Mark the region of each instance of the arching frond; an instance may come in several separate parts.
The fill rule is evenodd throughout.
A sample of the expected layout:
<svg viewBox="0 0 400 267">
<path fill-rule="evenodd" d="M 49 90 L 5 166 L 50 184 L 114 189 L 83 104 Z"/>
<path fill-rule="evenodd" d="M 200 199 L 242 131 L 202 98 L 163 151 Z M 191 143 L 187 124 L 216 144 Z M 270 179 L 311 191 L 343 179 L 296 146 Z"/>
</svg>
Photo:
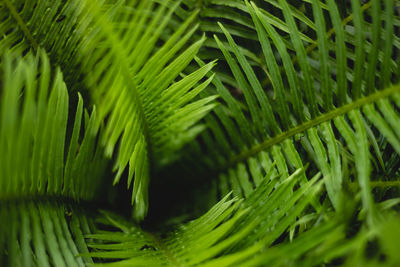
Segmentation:
<svg viewBox="0 0 400 267">
<path fill-rule="evenodd" d="M 212 96 L 194 101 L 195 97 L 209 84 L 212 79 L 202 80 L 214 64 L 213 62 L 180 79 L 179 75 L 192 60 L 204 41 L 204 37 L 184 50 L 184 45 L 193 32 L 189 27 L 196 14 L 189 17 L 163 45 L 154 53 L 152 52 L 173 11 L 179 3 L 173 5 L 170 10 L 164 5 L 158 7 L 154 17 L 142 15 L 155 4 L 150 1 L 142 2 L 138 5 L 128 2 L 137 8 L 136 13 L 128 12 L 116 22 L 107 19 L 98 5 L 89 1 L 85 3 L 93 16 L 93 39 L 89 40 L 82 52 L 88 59 L 83 65 L 85 69 L 90 70 L 87 74 L 87 80 L 95 102 L 101 111 L 100 120 L 107 119 L 103 141 L 107 155 L 112 156 L 117 141 L 121 138 L 115 169 L 117 173 L 113 183 L 117 183 L 129 163 L 128 189 L 131 185 L 134 174 L 132 201 L 134 205 L 134 216 L 141 221 L 147 213 L 148 203 L 147 194 L 149 179 L 150 165 L 156 162 L 160 165 L 170 157 L 185 143 L 191 140 L 204 128 L 195 123 L 216 105 L 211 103 L 216 97 Z M 118 28 L 119 23 L 127 23 L 123 29 Z M 104 43 L 103 47 L 98 47 L 97 43 Z M 149 26 L 141 28 L 138 25 L 144 24 Z"/>
<path fill-rule="evenodd" d="M 92 261 L 74 257 L 79 253 L 88 252 L 83 235 L 90 233 L 83 210 L 76 205 L 79 201 L 97 199 L 102 188 L 106 164 L 103 151 L 97 141 L 99 130 L 95 110 L 89 115 L 83 108 L 82 98 L 79 94 L 76 110 L 70 109 L 67 89 L 59 69 L 52 70 L 48 57 L 42 49 L 35 58 L 29 53 L 24 59 L 9 51 L 4 51 L 0 66 L 2 75 L 1 80 L 0 147 L 1 154 L 0 173 L 0 264 L 6 266 L 82 266 Z M 72 121 L 73 128 L 67 128 L 67 121 Z M 72 199 L 76 204 L 70 204 Z"/>
<path fill-rule="evenodd" d="M 248 60 L 250 65 L 256 68 L 266 69 L 266 63 L 262 54 L 261 46 L 257 45 L 258 39 L 256 30 L 244 1 L 240 0 L 234 0 L 224 1 L 216 0 L 208 1 L 189 0 L 184 2 L 176 11 L 176 17 L 172 18 L 170 23 L 173 28 L 192 13 L 195 10 L 199 10 L 199 15 L 197 20 L 199 24 L 198 36 L 204 33 L 209 36 L 217 35 L 223 43 L 223 32 L 217 23 L 222 22 L 226 28 L 238 41 L 238 48 Z M 311 1 L 288 2 L 289 11 L 301 27 L 300 37 L 305 43 L 307 52 L 311 54 L 317 45 L 317 41 L 312 37 L 308 36 L 309 32 L 314 32 L 316 28 L 314 21 L 308 17 L 303 10 L 307 10 L 307 3 L 311 3 Z M 277 0 L 264 0 L 256 2 L 265 19 L 277 30 L 285 33 L 283 41 L 288 48 L 293 51 L 294 47 L 287 36 L 290 32 L 287 24 L 281 15 L 282 7 Z M 215 40 L 211 38 L 205 42 L 204 47 L 199 53 L 199 57 L 204 61 L 215 58 L 224 59 Z M 236 82 L 226 70 L 226 68 L 219 67 L 215 70 L 220 79 L 226 84 L 234 88 L 238 86 Z M 346 17 L 343 15 L 342 23 L 347 27 L 353 20 L 353 15 L 350 10 L 346 10 Z M 369 1 L 361 6 L 361 14 L 372 6 Z M 331 37 L 335 35 L 335 30 L 331 25 L 327 33 L 327 38 Z M 345 36 L 350 42 L 354 43 L 354 38 L 350 34 Z M 263 85 L 270 83 L 269 79 L 261 79 Z M 321 6 L 324 10 L 328 10 L 328 6 L 321 2 Z M 297 57 L 293 59 L 297 62 Z M 226 47 L 231 51 L 229 46 Z M 280 71 L 284 71 L 282 67 Z"/>
<path fill-rule="evenodd" d="M 96 124 L 105 121 L 105 132 L 102 142 L 105 147 L 105 153 L 109 158 L 113 155 L 117 143 L 120 143 L 116 159 L 114 184 L 118 183 L 123 173 L 129 164 L 128 189 L 133 185 L 132 199 L 135 217 L 139 220 L 143 219 L 148 210 L 147 189 L 149 181 L 150 166 L 156 168 L 175 158 L 179 158 L 177 151 L 186 143 L 191 141 L 205 127 L 195 124 L 214 106 L 213 101 L 216 97 L 212 96 L 199 100 L 194 100 L 212 79 L 202 79 L 215 63 L 212 62 L 181 79 L 180 74 L 191 61 L 206 39 L 201 38 L 187 48 L 186 44 L 197 27 L 193 22 L 197 13 L 192 13 L 170 36 L 166 42 L 160 44 L 160 37 L 179 3 L 174 3 L 170 8 L 166 5 L 159 5 L 152 1 L 120 1 L 116 2 L 92 1 L 59 1 L 51 4 L 47 1 L 40 1 L 35 4 L 24 1 L 6 1 L 2 7 L 6 15 L 2 21 L 2 36 L 1 45 L 19 51 L 37 50 L 38 46 L 42 46 L 49 52 L 51 59 L 65 71 L 67 80 L 72 89 L 77 89 L 89 94 L 99 111 Z"/>
<path fill-rule="evenodd" d="M 0 149 L 2 157 L 0 175 L 0 191 L 1 199 L 27 198 L 48 195 L 71 198 L 78 200 L 91 200 L 95 198 L 102 184 L 102 178 L 105 167 L 105 159 L 101 148 L 96 140 L 99 132 L 99 125 L 96 119 L 95 109 L 90 116 L 86 113 L 83 119 L 83 100 L 79 94 L 76 112 L 70 114 L 68 94 L 60 69 L 52 70 L 45 52 L 41 51 L 35 59 L 32 55 L 27 56 L 25 60 L 7 51 L 1 62 L 2 73 L 1 108 Z M 74 119 L 74 123 L 67 136 L 67 121 Z"/>
<path fill-rule="evenodd" d="M 400 264 L 398 253 L 400 150 L 400 6 L 397 1 L 321 0 L 184 0 L 180 1 L 142 0 L 65 0 L 45 1 L 3 0 L 0 4 L 0 266 L 82 266 L 95 264 L 117 266 L 318 266 L 330 265 L 395 266 Z M 107 186 L 112 183 L 105 174 L 114 172 L 114 186 L 126 179 L 128 188 Z M 124 205 L 133 203 L 133 218 Z M 147 218 L 149 194 L 152 208 Z M 125 194 L 132 187 L 132 192 L 128 200 Z M 99 208 L 114 210 L 97 212 Z"/>
<path fill-rule="evenodd" d="M 318 53 L 308 54 L 298 31 L 297 25 L 286 1 L 279 1 L 286 22 L 290 30 L 290 38 L 295 54 L 291 50 L 285 43 L 284 39 L 265 17 L 264 12 L 253 4 L 246 3 L 254 22 L 267 65 L 265 75 L 270 81 L 271 87 L 264 88 L 257 72 L 253 69 L 227 29 L 221 25 L 230 46 L 230 50 L 216 36 L 216 41 L 224 54 L 243 95 L 244 109 L 238 108 L 233 97 L 218 78 L 214 79 L 213 84 L 229 109 L 220 108 L 215 110 L 216 118 L 207 118 L 211 131 L 203 136 L 205 144 L 217 160 L 208 163 L 209 168 L 220 174 L 219 182 L 222 194 L 226 191 L 226 184 L 240 196 L 248 194 L 258 184 L 257 177 L 259 173 L 266 173 L 267 166 L 276 161 L 276 172 L 286 177 L 290 169 L 303 168 L 305 151 L 316 164 L 317 169 L 322 171 L 324 176 L 331 177 L 326 183 L 328 194 L 334 206 L 337 207 L 338 200 L 345 168 L 342 164 L 345 148 L 349 146 L 349 140 L 330 122 L 342 117 L 348 128 L 355 128 L 354 121 L 348 120 L 348 115 L 356 112 L 367 131 L 368 140 L 373 146 L 381 136 L 388 138 L 382 127 L 374 127 L 375 120 L 368 121 L 369 116 L 365 110 L 381 101 L 390 101 L 389 107 L 395 104 L 399 87 L 390 83 L 398 81 L 398 77 L 393 75 L 398 67 L 390 55 L 398 48 L 393 44 L 394 12 L 392 2 L 386 3 L 377 20 L 386 22 L 378 41 L 393 45 L 377 46 L 381 51 L 370 51 L 368 63 L 351 71 L 348 64 L 360 65 L 366 56 L 358 50 L 366 43 L 359 43 L 353 46 L 359 56 L 350 63 L 343 48 L 351 47 L 344 37 L 336 37 L 337 46 L 329 47 L 325 38 L 326 30 L 325 17 L 329 15 L 335 28 L 336 35 L 345 35 L 336 5 L 327 1 L 330 8 L 324 11 L 319 1 L 313 1 L 309 6 L 313 9 L 319 45 Z M 361 4 L 352 3 L 358 18 L 354 23 L 355 27 L 361 27 L 357 32 L 373 30 L 360 21 Z M 372 66 L 379 65 L 379 71 L 374 73 L 377 87 L 369 88 L 365 85 L 371 84 L 369 70 Z M 361 77 L 362 80 L 347 80 L 351 76 Z M 380 158 L 382 153 L 375 145 L 375 152 Z M 299 65 L 294 65 L 293 56 L 298 57 Z M 353 148 L 349 150 L 357 159 L 358 155 Z M 372 2 L 372 8 L 377 8 L 378 2 Z M 394 119 L 399 115 L 395 112 L 390 112 Z M 283 65 L 284 73 L 279 70 L 279 64 Z M 319 63 L 314 65 L 310 58 L 316 56 L 312 60 Z M 374 18 L 367 14 L 364 19 Z M 358 109 L 364 110 L 362 114 L 357 113 Z M 385 140 L 394 145 L 396 141 Z M 388 58 L 378 57 L 379 53 Z M 398 129 L 390 128 L 394 133 Z M 239 178 L 246 174 L 248 178 Z M 216 152 L 216 145 L 221 148 Z M 345 140 L 345 145 L 339 140 Z"/>
<path fill-rule="evenodd" d="M 124 223 L 116 218 L 110 217 L 104 224 L 121 229 L 121 233 L 106 231 L 96 234 L 86 236 L 95 240 L 94 244 L 89 242 L 88 246 L 98 251 L 88 254 L 94 257 L 117 259 L 128 259 L 111 264 L 118 266 L 140 266 L 144 264 L 158 266 L 220 266 L 230 266 L 238 263 L 260 251 L 265 246 L 273 243 L 295 219 L 308 204 L 320 188 L 321 183 L 315 184 L 318 176 L 313 179 L 306 185 L 291 195 L 297 183 L 297 178 L 303 171 L 297 170 L 286 182 L 280 182 L 276 179 L 266 180 L 249 198 L 242 203 L 236 199 L 228 200 L 228 195 L 201 217 L 184 225 L 164 236 L 144 231 L 138 226 Z M 247 254 L 240 250 L 244 247 L 248 247 Z M 267 220 L 270 213 L 275 215 Z M 286 216 L 286 212 L 290 212 L 291 216 Z"/>
<path fill-rule="evenodd" d="M 0 209 L 0 225 L 2 226 L 0 232 L 0 263 L 4 266 L 86 266 L 94 261 L 88 257 L 78 257 L 78 253 L 87 253 L 88 249 L 84 239 L 84 235 L 90 234 L 93 229 L 92 222 L 87 214 L 88 209 L 84 209 L 58 200 L 15 201 L 5 202 L 3 199 Z"/>
<path fill-rule="evenodd" d="M 202 216 L 173 230 L 157 232 L 149 232 L 112 214 L 104 213 L 97 225 L 99 229 L 106 227 L 107 230 L 85 236 L 91 239 L 87 245 L 94 251 L 88 254 L 94 258 L 109 259 L 111 263 L 98 265 L 113 266 L 141 266 L 145 265 L 158 266 L 263 266 L 267 263 L 276 266 L 289 263 L 298 266 L 305 266 L 322 264 L 333 259 L 344 257 L 349 264 L 354 261 L 361 262 L 365 261 L 360 255 L 370 239 L 377 238 L 391 249 L 395 248 L 387 237 L 382 234 L 386 226 L 392 231 L 399 225 L 398 219 L 387 214 L 387 209 L 395 203 L 381 203 L 375 208 L 390 218 L 389 222 L 377 221 L 373 229 L 365 228 L 356 235 L 349 237 L 347 232 L 354 207 L 346 206 L 348 217 L 330 210 L 321 210 L 310 213 L 309 209 L 314 198 L 320 194 L 322 181 L 318 182 L 320 175 L 314 177 L 297 189 L 295 189 L 304 170 L 297 170 L 284 181 L 277 177 L 272 176 L 272 167 L 257 188 L 247 196 L 245 200 L 229 199 L 229 194 Z M 397 263 L 397 252 L 388 252 L 385 263 Z M 299 229 L 294 238 L 287 234 L 292 225 Z M 309 216 L 296 221 L 306 209 Z M 376 263 L 381 260 L 373 258 L 369 260 Z M 118 230 L 109 231 L 110 227 Z M 365 172 L 360 168 L 360 173 Z"/>
<path fill-rule="evenodd" d="M 21 54 L 29 52 L 37 52 L 40 47 L 46 51 L 53 64 L 60 66 L 67 84 L 71 87 L 69 90 L 76 90 L 81 86 L 80 81 L 82 73 L 77 58 L 77 54 L 82 44 L 87 37 L 85 31 L 85 26 L 91 21 L 91 17 L 85 16 L 85 12 L 80 1 L 71 0 L 67 1 L 53 1 L 51 2 L 43 0 L 36 1 L 14 0 L 4 0 L 0 5 L 1 22 L 0 31 L 1 35 L 0 44 L 0 49 L 8 49 L 16 54 Z"/>
</svg>

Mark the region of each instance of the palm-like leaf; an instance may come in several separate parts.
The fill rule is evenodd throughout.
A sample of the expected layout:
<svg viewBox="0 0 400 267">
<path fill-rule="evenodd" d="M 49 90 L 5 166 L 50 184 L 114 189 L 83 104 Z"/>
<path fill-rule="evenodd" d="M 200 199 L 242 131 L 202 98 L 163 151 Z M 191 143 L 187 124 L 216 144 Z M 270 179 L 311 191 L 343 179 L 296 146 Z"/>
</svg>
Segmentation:
<svg viewBox="0 0 400 267">
<path fill-rule="evenodd" d="M 55 1 L 56 10 L 49 10 L 46 0 L 36 4 L 6 0 L 0 6 L 2 12 L 0 49 L 9 48 L 18 54 L 28 55 L 24 60 L 7 57 L 2 61 L 4 75 L 1 108 L 0 148 L 5 156 L 15 152 L 15 160 L 6 158 L 0 179 L 2 194 L 7 199 L 24 196 L 34 199 L 23 201 L 6 200 L 0 209 L 0 223 L 6 225 L 8 217 L 14 222 L 0 231 L 1 262 L 7 264 L 82 265 L 93 260 L 116 266 L 255 266 L 276 265 L 313 266 L 338 262 L 347 265 L 398 265 L 397 243 L 399 220 L 394 208 L 400 203 L 397 193 L 400 157 L 400 106 L 398 17 L 394 0 L 383 1 L 373 0 L 361 5 L 360 1 L 307 0 L 301 1 L 271 0 L 252 2 L 237 0 L 181 1 Z M 176 176 L 177 184 L 167 179 L 161 187 L 163 202 L 173 209 L 178 207 L 169 201 L 177 191 L 174 187 L 183 183 L 182 171 L 201 205 L 211 207 L 205 215 L 188 223 L 149 230 L 108 212 L 99 213 L 94 223 L 92 214 L 76 205 L 80 199 L 94 200 L 102 179 L 103 155 L 115 158 L 115 183 L 127 175 L 128 190 L 133 181 L 134 218 L 141 221 L 147 212 L 147 190 L 150 173 Z M 32 58 L 30 50 L 39 51 L 43 46 L 49 53 L 52 62 L 61 67 L 69 88 L 87 93 L 98 108 L 98 115 L 86 120 L 85 135 L 80 134 L 83 104 L 79 96 L 75 120 L 69 132 L 67 91 L 59 73 L 51 80 L 54 85 L 48 97 L 49 79 L 48 63 L 44 55 L 40 64 Z M 190 203 L 178 203 L 192 214 L 199 214 L 202 209 Z M 178 159 L 177 175 L 161 168 Z M 222 61 L 212 75 L 211 70 L 215 63 L 203 63 L 216 57 Z M 181 154 L 180 148 L 201 133 L 198 141 L 187 145 Z M 220 95 L 220 105 L 212 104 L 216 94 Z M 103 124 L 104 132 L 98 136 L 98 127 Z M 73 198 L 74 203 L 70 205 L 63 197 Z M 375 253 L 365 259 L 372 246 Z M 205 41 L 204 34 L 216 36 Z M 195 124 L 204 117 L 204 125 Z M 35 97 L 35 87 L 42 85 Z M 49 204 L 50 196 L 58 201 Z M 123 174 L 129 163 L 129 173 Z"/>
<path fill-rule="evenodd" d="M 204 136 L 205 142 L 220 160 L 212 162 L 216 171 L 226 170 L 241 162 L 247 162 L 250 176 L 265 171 L 259 166 L 268 166 L 274 160 L 277 164 L 277 172 L 287 176 L 288 168 L 301 168 L 303 164 L 299 153 L 295 147 L 297 143 L 295 139 L 300 138 L 304 150 L 309 152 L 326 176 L 329 172 L 322 165 L 325 161 L 313 151 L 318 148 L 318 144 L 301 135 L 309 129 L 315 128 L 323 134 L 323 142 L 329 150 L 328 154 L 322 151 L 329 159 L 335 181 L 327 182 L 328 192 L 333 199 L 333 191 L 337 191 L 342 179 L 339 150 L 341 149 L 334 134 L 335 130 L 328 122 L 334 118 L 388 97 L 398 91 L 397 86 L 375 93 L 375 89 L 363 89 L 370 81 L 355 80 L 348 91 L 343 89 L 348 88 L 346 77 L 359 75 L 371 67 L 366 65 L 364 70 L 358 67 L 354 70 L 358 73 L 350 73 L 349 67 L 338 67 L 340 74 L 331 67 L 330 54 L 336 52 L 337 65 L 343 64 L 341 57 L 343 44 L 331 51 L 324 40 L 325 27 L 319 2 L 315 2 L 312 6 L 315 14 L 320 43 L 319 52 L 314 55 L 321 59 L 321 63 L 311 65 L 291 15 L 285 3 L 281 4 L 287 10 L 284 14 L 292 28 L 291 33 L 297 57 L 302 62 L 298 67 L 301 72 L 297 71 L 290 57 L 291 53 L 278 33 L 268 22 L 263 14 L 257 7 L 248 5 L 258 32 L 260 41 L 267 63 L 267 76 L 271 81 L 273 93 L 264 90 L 256 74 L 226 29 L 225 32 L 230 45 L 239 63 L 238 65 L 223 43 L 216 39 L 224 53 L 243 94 L 246 106 L 244 112 L 235 105 L 235 100 L 216 78 L 213 83 L 229 108 L 229 112 L 221 108 L 216 110 L 217 119 L 223 121 L 225 130 L 221 132 L 220 125 L 214 123 L 209 118 L 210 136 Z M 397 66 L 388 54 L 397 48 L 392 45 L 385 54 L 386 62 L 382 57 L 380 63 L 384 72 L 375 74 L 382 84 L 390 85 L 389 74 L 395 72 Z M 241 177 L 241 170 L 245 167 L 241 163 L 231 170 L 231 179 L 232 188 L 251 188 L 259 182 L 255 179 L 247 186 L 233 177 L 237 174 Z M 386 6 L 388 11 L 384 20 L 388 22 L 385 28 L 387 43 L 393 43 L 393 10 L 390 2 Z M 370 125 L 366 124 L 368 136 L 373 145 L 379 135 L 375 138 Z M 366 58 L 357 47 L 365 44 L 360 42 L 355 49 L 361 58 L 354 61 L 356 66 Z M 262 159 L 266 156 L 259 152 L 271 149 L 271 159 Z M 336 32 L 344 32 L 339 20 L 336 19 Z M 369 55 L 373 65 L 379 51 Z M 285 72 L 280 72 L 278 66 L 281 59 Z M 220 144 L 226 144 L 217 153 L 214 148 Z M 355 4 L 355 9 L 360 13 L 360 5 Z M 339 13 L 331 11 L 333 17 L 337 17 Z M 276 50 L 279 54 L 279 61 L 275 58 Z M 365 75 L 363 79 L 369 79 L 370 75 Z M 336 43 L 345 40 L 337 38 Z M 236 152 L 226 148 L 234 147 Z M 354 22 L 362 27 L 362 23 Z M 232 145 L 225 142 L 231 140 Z M 339 76 L 344 78 L 339 82 Z M 380 157 L 381 151 L 376 151 Z M 248 115 L 251 119 L 246 121 Z M 240 190 L 235 191 L 241 195 Z M 334 6 L 329 10 L 335 10 Z M 386 86 L 378 86 L 382 89 Z"/>
<path fill-rule="evenodd" d="M 285 1 L 279 1 L 290 31 L 292 45 L 288 46 L 281 36 L 265 17 L 265 13 L 254 5 L 247 4 L 255 24 L 267 64 L 266 72 L 272 86 L 273 94 L 263 89 L 256 73 L 227 30 L 221 25 L 230 46 L 229 50 L 217 37 L 216 40 L 225 56 L 239 87 L 243 92 L 245 108 L 243 112 L 236 104 L 233 97 L 218 79 L 212 81 L 229 109 L 219 108 L 215 109 L 216 118 L 206 117 L 211 132 L 201 135 L 214 160 L 205 162 L 219 177 L 210 192 L 223 195 L 232 189 L 236 196 L 249 197 L 262 180 L 263 174 L 268 172 L 273 161 L 277 164 L 273 172 L 284 180 L 292 168 L 303 168 L 305 151 L 314 163 L 309 171 L 321 171 L 325 179 L 326 190 L 330 199 L 329 204 L 340 213 L 346 188 L 356 180 L 359 185 L 359 194 L 369 227 L 377 229 L 380 222 L 381 211 L 374 202 L 371 186 L 385 186 L 385 182 L 371 182 L 371 172 L 375 180 L 384 175 L 385 163 L 381 160 L 380 166 L 373 163 L 369 146 L 373 146 L 378 159 L 384 154 L 377 146 L 377 139 L 391 145 L 390 151 L 397 151 L 389 158 L 398 162 L 398 118 L 398 95 L 400 87 L 390 83 L 398 81 L 396 57 L 391 53 L 398 50 L 394 42 L 394 2 L 386 2 L 382 11 L 379 1 L 372 1 L 372 13 L 365 14 L 365 19 L 372 19 L 372 25 L 362 20 L 360 3 L 352 0 L 352 6 L 356 13 L 354 25 L 358 36 L 353 37 L 342 24 L 335 3 L 328 1 L 329 11 L 323 11 L 320 1 L 311 1 L 319 45 L 318 51 L 310 54 L 305 48 L 294 20 Z M 337 37 L 334 42 L 325 39 L 327 14 L 331 17 Z M 398 167 L 391 167 L 390 174 L 397 186 Z M 295 52 L 300 64 L 293 65 L 291 50 Z M 321 212 L 321 205 L 317 202 L 312 202 L 317 215 Z M 362 32 L 371 32 L 371 39 L 366 42 Z M 353 44 L 356 56 L 347 54 Z M 374 47 L 369 52 L 365 56 L 365 47 Z M 281 61 L 285 72 L 280 71 L 278 67 Z M 380 25 L 384 21 L 386 26 L 382 29 L 375 25 Z M 368 42 L 386 44 L 369 46 Z M 357 66 L 353 72 L 348 64 Z M 233 50 L 236 60 L 228 52 Z M 223 122 L 222 131 L 218 120 Z M 357 245 L 365 244 L 365 239 Z M 366 57 L 369 64 L 363 63 Z M 379 71 L 370 72 L 378 67 Z M 300 180 L 307 180 L 305 175 Z"/>
<path fill-rule="evenodd" d="M 150 1 L 140 3 L 137 7 L 137 12 L 133 13 L 127 11 L 125 17 L 121 18 L 121 22 L 116 22 L 116 26 L 124 22 L 128 23 L 121 29 L 113 27 L 113 22 L 108 20 L 95 3 L 87 3 L 94 17 L 93 23 L 93 39 L 88 42 L 84 48 L 83 53 L 90 56 L 83 65 L 85 69 L 95 70 L 87 74 L 87 79 L 93 95 L 94 100 L 102 111 L 99 117 L 102 121 L 107 117 L 108 121 L 105 131 L 105 138 L 106 154 L 111 155 L 118 139 L 122 136 L 120 147 L 115 167 L 117 174 L 113 182 L 117 183 L 126 167 L 129 163 L 128 189 L 135 173 L 135 179 L 133 185 L 132 204 L 135 204 L 134 216 L 141 221 L 147 213 L 147 189 L 149 181 L 150 156 L 156 162 L 161 163 L 175 152 L 185 143 L 193 139 L 202 127 L 198 126 L 192 127 L 200 119 L 214 106 L 211 102 L 216 96 L 209 97 L 189 103 L 199 93 L 211 82 L 211 78 L 197 85 L 212 67 L 213 63 L 208 64 L 189 75 L 178 80 L 178 76 L 194 57 L 204 40 L 199 40 L 185 50 L 180 55 L 176 53 L 183 47 L 193 31 L 189 30 L 187 34 L 183 35 L 193 19 L 195 14 L 186 21 L 156 53 L 151 53 L 158 39 L 176 5 L 163 17 L 167 10 L 166 6 L 160 6 L 152 18 L 141 15 L 153 5 Z M 143 29 L 137 27 L 137 23 L 150 25 Z M 97 47 L 97 43 L 104 43 L 104 47 Z"/>
<path fill-rule="evenodd" d="M 228 195 L 213 207 L 203 216 L 182 226 L 163 237 L 156 233 L 151 233 L 144 231 L 137 226 L 124 223 L 119 219 L 110 217 L 105 221 L 101 219 L 100 223 L 119 228 L 121 233 L 106 231 L 86 236 L 98 242 L 87 244 L 98 251 L 88 254 L 93 257 L 129 259 L 112 264 L 118 266 L 140 266 L 145 265 L 162 266 L 229 266 L 237 264 L 260 251 L 264 246 L 272 244 L 296 218 L 308 204 L 319 189 L 321 184 L 315 185 L 318 175 L 306 185 L 292 194 L 294 187 L 297 183 L 297 177 L 303 172 L 299 169 L 283 183 L 279 183 L 277 179 L 265 180 L 250 197 L 241 204 L 237 199 L 228 200 Z M 247 247 L 248 252 L 244 253 L 240 250 Z M 290 212 L 291 216 L 285 216 L 286 212 Z M 267 220 L 271 213 L 275 215 Z M 214 258 L 222 253 L 222 257 Z"/>
<path fill-rule="evenodd" d="M 147 212 L 147 189 L 149 181 L 149 166 L 162 165 L 171 158 L 180 147 L 194 138 L 204 127 L 195 124 L 215 105 L 210 104 L 216 97 L 212 96 L 196 101 L 192 101 L 208 84 L 212 80 L 200 81 L 215 63 L 211 63 L 182 78 L 178 76 L 193 58 L 204 41 L 204 37 L 185 49 L 185 44 L 193 32 L 192 23 L 197 13 L 192 14 L 160 48 L 155 52 L 157 42 L 170 17 L 179 3 L 174 4 L 170 9 L 165 5 L 157 5 L 152 1 L 144 1 L 140 3 L 133 1 L 121 1 L 115 4 L 101 1 L 72 1 L 51 3 L 51 9 L 48 1 L 40 1 L 36 4 L 19 1 L 6 1 L 2 8 L 7 10 L 2 26 L 3 35 L 2 46 L 10 47 L 17 52 L 35 50 L 40 46 L 46 48 L 54 62 L 65 70 L 67 82 L 72 89 L 87 88 L 94 102 L 99 108 L 97 124 L 107 119 L 103 141 L 106 155 L 111 157 L 117 142 L 122 136 L 115 166 L 116 176 L 113 183 L 118 183 L 123 172 L 129 163 L 128 190 L 131 185 L 134 176 L 132 202 L 135 206 L 135 217 L 141 221 Z M 44 12 L 46 17 L 40 17 Z M 154 16 L 149 15 L 154 11 Z"/>
<path fill-rule="evenodd" d="M 2 156 L 0 178 L 1 183 L 0 198 L 1 203 L 0 210 L 1 235 L 0 242 L 0 263 L 9 266 L 36 264 L 40 266 L 84 266 L 82 259 L 75 260 L 75 254 L 88 251 L 82 235 L 89 233 L 86 220 L 86 216 L 78 206 L 69 204 L 71 201 L 94 200 L 98 198 L 103 181 L 103 175 L 106 165 L 103 151 L 97 141 L 99 129 L 94 109 L 90 117 L 86 111 L 83 124 L 83 101 L 79 94 L 76 110 L 71 109 L 73 114 L 69 114 L 69 106 L 68 93 L 59 68 L 52 72 L 47 55 L 41 49 L 36 59 L 30 54 L 24 59 L 8 51 L 4 52 L 1 66 L 2 78 L 1 103 L 0 150 Z M 67 132 L 67 119 L 73 120 L 73 128 Z M 74 212 L 73 221 L 70 225 L 68 221 Z"/>
<path fill-rule="evenodd" d="M 67 89 L 59 69 L 52 73 L 48 58 L 42 50 L 36 59 L 30 54 L 25 61 L 7 52 L 2 61 L 2 71 L 4 75 L 2 80 L 1 147 L 3 157 L 1 171 L 1 193 L 2 199 L 12 198 L 24 196 L 28 197 L 44 195 L 63 196 L 78 200 L 82 199 L 91 200 L 95 198 L 98 191 L 94 186 L 100 189 L 105 162 L 101 148 L 96 141 L 99 129 L 96 118 L 96 113 L 94 109 L 91 116 L 86 113 L 84 133 L 81 133 L 83 112 L 83 100 L 79 94 L 75 115 L 68 115 L 68 107 L 69 103 Z M 75 118 L 71 134 L 66 138 L 68 117 Z"/>
</svg>

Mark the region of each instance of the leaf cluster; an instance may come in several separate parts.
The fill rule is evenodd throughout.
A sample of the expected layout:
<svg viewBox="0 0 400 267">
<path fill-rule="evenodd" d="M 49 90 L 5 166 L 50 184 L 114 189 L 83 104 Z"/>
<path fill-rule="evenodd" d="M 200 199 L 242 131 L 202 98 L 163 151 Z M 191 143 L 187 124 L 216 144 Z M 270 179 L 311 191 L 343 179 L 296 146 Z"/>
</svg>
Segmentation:
<svg viewBox="0 0 400 267">
<path fill-rule="evenodd" d="M 243 0 L 61 0 L 49 1 L 1 0 L 0 8 L 0 266 L 81 266 L 94 265 L 129 266 L 321 266 L 329 265 L 396 266 L 400 264 L 397 251 L 399 238 L 400 134 L 400 8 L 398 1 L 322 0 Z"/>
</svg>

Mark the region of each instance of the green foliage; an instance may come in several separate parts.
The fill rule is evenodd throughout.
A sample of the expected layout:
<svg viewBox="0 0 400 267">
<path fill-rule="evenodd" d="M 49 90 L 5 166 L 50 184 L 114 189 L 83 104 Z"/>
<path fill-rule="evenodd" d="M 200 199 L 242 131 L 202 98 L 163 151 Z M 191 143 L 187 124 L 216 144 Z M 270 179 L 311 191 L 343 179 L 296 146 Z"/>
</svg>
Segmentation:
<svg viewBox="0 0 400 267">
<path fill-rule="evenodd" d="M 400 264 L 398 253 L 400 187 L 400 5 L 394 0 L 381 1 L 285 0 L 184 0 L 180 1 L 140 0 L 64 0 L 48 1 L 2 0 L 0 7 L 0 266 L 77 266 L 94 265 L 129 266 L 312 266 L 338 265 L 359 266 L 396 266 Z M 117 185 L 126 178 L 126 188 Z"/>
<path fill-rule="evenodd" d="M 107 165 L 103 150 L 96 140 L 99 134 L 99 127 L 94 109 L 90 115 L 83 109 L 83 101 L 79 93 L 76 110 L 72 109 L 74 114 L 69 114 L 68 92 L 59 68 L 52 70 L 48 59 L 44 51 L 40 50 L 35 58 L 29 53 L 24 59 L 4 51 L 1 68 L 2 77 L 1 104 L 1 141 L 0 148 L 2 157 L 1 166 L 0 216 L 1 230 L 0 247 L 2 251 L 0 255 L 0 262 L 7 266 L 28 266 L 34 264 L 40 266 L 84 266 L 83 260 L 74 258 L 78 250 L 87 251 L 83 234 L 90 233 L 86 220 L 86 216 L 76 204 L 67 204 L 71 201 L 97 200 L 103 183 L 104 171 Z M 72 128 L 67 132 L 67 123 L 70 119 Z M 67 222 L 74 212 L 73 219 L 68 227 Z"/>
<path fill-rule="evenodd" d="M 49 196 L 66 197 L 78 200 L 94 200 L 102 184 L 102 178 L 106 165 L 103 150 L 96 140 L 99 131 L 94 108 L 90 116 L 86 111 L 83 119 L 83 101 L 79 93 L 77 106 L 72 115 L 68 114 L 69 108 L 68 92 L 59 68 L 52 71 L 46 53 L 42 49 L 35 58 L 30 54 L 23 59 L 5 52 L 2 63 L 1 128 L 1 153 L 4 160 L 1 161 L 1 199 L 25 198 L 41 196 Z M 73 127 L 68 137 L 68 146 L 66 142 L 67 122 L 70 118 Z"/>
</svg>

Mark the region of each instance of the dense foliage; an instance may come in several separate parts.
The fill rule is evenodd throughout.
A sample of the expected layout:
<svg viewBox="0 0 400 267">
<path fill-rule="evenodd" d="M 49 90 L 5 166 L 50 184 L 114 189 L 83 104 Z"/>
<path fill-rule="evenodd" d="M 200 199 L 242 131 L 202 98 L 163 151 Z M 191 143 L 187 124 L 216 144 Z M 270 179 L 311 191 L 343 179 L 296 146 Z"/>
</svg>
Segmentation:
<svg viewBox="0 0 400 267">
<path fill-rule="evenodd" d="M 252 2 L 245 0 L 0 0 L 0 266 L 84 266 L 93 265 L 132 266 L 399 266 L 400 204 L 400 2 L 396 0 L 256 0 Z"/>
</svg>

